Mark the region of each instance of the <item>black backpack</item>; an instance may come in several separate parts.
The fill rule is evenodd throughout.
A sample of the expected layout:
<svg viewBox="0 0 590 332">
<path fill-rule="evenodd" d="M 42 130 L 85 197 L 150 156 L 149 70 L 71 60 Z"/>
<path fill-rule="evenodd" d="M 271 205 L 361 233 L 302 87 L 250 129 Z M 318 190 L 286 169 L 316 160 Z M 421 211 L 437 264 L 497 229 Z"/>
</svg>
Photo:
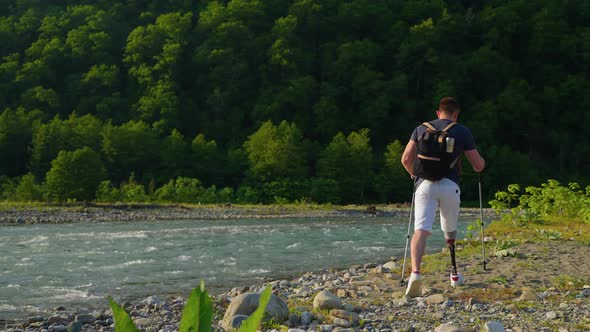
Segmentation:
<svg viewBox="0 0 590 332">
<path fill-rule="evenodd" d="M 420 178 L 432 181 L 437 181 L 447 176 L 458 160 L 458 157 L 453 159 L 454 145 L 454 138 L 447 131 L 458 123 L 452 122 L 442 130 L 438 130 L 430 123 L 426 122 L 422 124 L 426 127 L 425 132 L 418 138 L 417 145 L 417 158 L 414 164 L 414 175 Z"/>
</svg>

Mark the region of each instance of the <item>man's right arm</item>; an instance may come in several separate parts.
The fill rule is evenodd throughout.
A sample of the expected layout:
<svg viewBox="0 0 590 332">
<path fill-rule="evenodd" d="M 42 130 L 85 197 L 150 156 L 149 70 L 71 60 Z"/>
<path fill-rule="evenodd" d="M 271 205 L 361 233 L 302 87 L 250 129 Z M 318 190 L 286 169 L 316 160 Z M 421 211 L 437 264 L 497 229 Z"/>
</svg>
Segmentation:
<svg viewBox="0 0 590 332">
<path fill-rule="evenodd" d="M 473 150 L 464 151 L 464 153 L 466 157 L 472 166 L 473 170 L 478 173 L 482 171 L 485 167 L 485 160 L 482 158 L 477 149 L 473 149 Z"/>
</svg>

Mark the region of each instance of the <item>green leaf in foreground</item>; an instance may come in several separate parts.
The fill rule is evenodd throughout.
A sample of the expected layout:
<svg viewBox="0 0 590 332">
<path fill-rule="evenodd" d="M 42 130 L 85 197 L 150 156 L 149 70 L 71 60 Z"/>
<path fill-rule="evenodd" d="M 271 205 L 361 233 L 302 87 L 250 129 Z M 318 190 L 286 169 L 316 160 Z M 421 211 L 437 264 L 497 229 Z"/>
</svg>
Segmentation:
<svg viewBox="0 0 590 332">
<path fill-rule="evenodd" d="M 260 295 L 258 307 L 255 312 L 246 319 L 240 327 L 239 332 L 256 332 L 259 327 L 264 316 L 265 310 L 272 294 L 271 291 L 271 287 L 266 287 L 264 291 Z"/>
<path fill-rule="evenodd" d="M 211 300 L 205 288 L 203 280 L 201 282 L 200 287 L 195 288 L 191 293 L 184 308 L 179 329 L 180 332 L 210 332 L 213 312 L 213 308 Z"/>
<path fill-rule="evenodd" d="M 110 306 L 113 312 L 113 316 L 115 324 L 115 332 L 139 332 L 139 330 L 131 319 L 126 311 L 121 307 L 110 297 L 109 302 Z"/>
</svg>

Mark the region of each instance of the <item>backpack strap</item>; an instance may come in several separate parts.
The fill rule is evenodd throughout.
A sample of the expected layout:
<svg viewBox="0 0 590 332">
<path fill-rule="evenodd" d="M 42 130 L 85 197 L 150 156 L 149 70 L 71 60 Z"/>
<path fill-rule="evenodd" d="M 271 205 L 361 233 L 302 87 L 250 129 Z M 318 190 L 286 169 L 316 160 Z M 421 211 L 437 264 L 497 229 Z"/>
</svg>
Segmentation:
<svg viewBox="0 0 590 332">
<path fill-rule="evenodd" d="M 451 122 L 450 124 L 445 127 L 442 131 L 445 132 L 447 132 L 449 129 L 458 124 L 457 122 Z"/>
<path fill-rule="evenodd" d="M 441 132 L 441 134 L 438 139 L 438 142 L 441 143 L 447 134 L 447 131 L 454 126 L 458 124 L 456 122 L 452 122 L 444 128 Z"/>
<path fill-rule="evenodd" d="M 421 124 L 425 126 L 429 129 L 433 131 L 438 131 L 432 124 L 428 122 L 425 122 Z"/>
</svg>

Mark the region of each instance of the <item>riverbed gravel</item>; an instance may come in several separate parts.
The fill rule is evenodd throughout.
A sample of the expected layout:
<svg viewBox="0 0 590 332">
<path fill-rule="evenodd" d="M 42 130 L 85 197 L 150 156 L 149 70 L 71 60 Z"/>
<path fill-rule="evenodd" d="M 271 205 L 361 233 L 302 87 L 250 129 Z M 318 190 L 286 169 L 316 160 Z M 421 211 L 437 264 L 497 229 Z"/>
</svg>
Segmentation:
<svg viewBox="0 0 590 332">
<path fill-rule="evenodd" d="M 237 219 L 278 218 L 327 218 L 350 217 L 368 218 L 376 216 L 393 218 L 408 215 L 408 209 L 403 207 L 381 206 L 360 206 L 329 208 L 309 208 L 304 205 L 295 207 L 271 206 L 234 206 L 230 205 L 208 206 L 183 206 L 175 205 L 171 206 L 149 205 L 110 205 L 103 207 L 79 205 L 74 207 L 55 207 L 7 208 L 0 210 L 0 225 L 41 224 L 88 223 L 118 221 L 145 221 L 168 220 L 214 220 Z M 476 216 L 478 212 L 474 209 L 463 209 L 461 214 Z M 485 214 L 492 214 L 491 210 L 486 209 Z"/>
<path fill-rule="evenodd" d="M 266 286 L 272 287 L 274 293 L 287 303 L 291 313 L 288 320 L 263 326 L 262 330 L 275 332 L 282 331 L 296 332 L 311 331 L 335 332 L 453 331 L 590 331 L 590 286 L 586 285 L 574 291 L 563 292 L 553 287 L 536 294 L 532 300 L 515 299 L 510 301 L 494 301 L 484 296 L 476 297 L 466 295 L 470 290 L 423 288 L 421 297 L 413 298 L 405 297 L 403 289 L 399 284 L 399 277 L 381 265 L 368 263 L 362 266 L 353 266 L 347 269 L 304 274 L 292 279 L 274 280 L 254 285 L 231 289 L 214 296 L 214 328 L 219 329 L 225 311 L 232 298 L 246 292 L 259 292 Z M 83 313 L 60 307 L 50 317 L 32 317 L 20 322 L 0 322 L 0 327 L 9 332 L 26 331 L 54 332 L 63 331 L 115 331 L 111 311 L 106 309 Z M 122 303 L 140 330 L 154 332 L 168 332 L 177 331 L 185 301 L 184 297 L 173 297 L 162 299 L 152 296 L 136 303 Z M 313 304 L 315 296 L 325 289 L 342 301 L 341 309 L 330 310 L 314 308 Z"/>
</svg>

